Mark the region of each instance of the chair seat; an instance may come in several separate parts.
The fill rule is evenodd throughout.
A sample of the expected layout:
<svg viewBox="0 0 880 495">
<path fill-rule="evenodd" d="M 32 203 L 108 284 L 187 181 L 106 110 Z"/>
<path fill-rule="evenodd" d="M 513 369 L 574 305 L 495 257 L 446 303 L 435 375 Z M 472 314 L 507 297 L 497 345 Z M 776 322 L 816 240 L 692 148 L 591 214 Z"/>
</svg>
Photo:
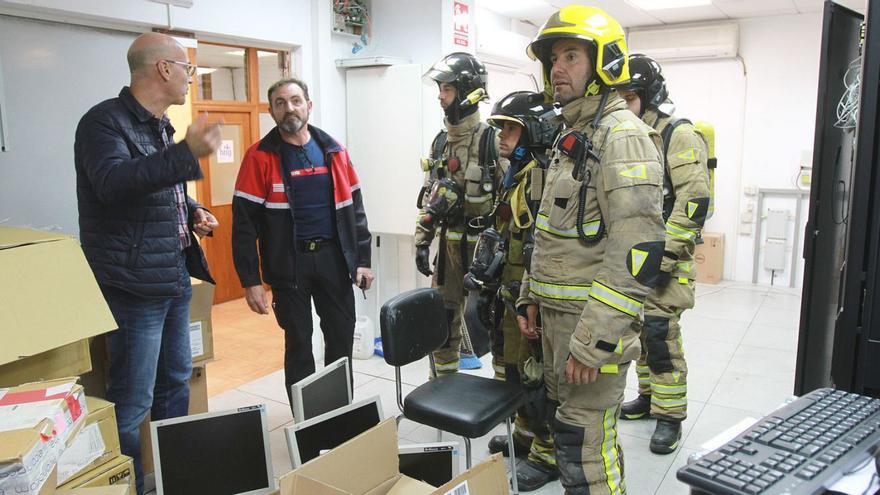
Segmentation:
<svg viewBox="0 0 880 495">
<path fill-rule="evenodd" d="M 455 373 L 441 376 L 419 387 L 407 395 L 404 401 L 404 416 L 413 421 L 468 438 L 477 438 L 486 434 L 513 414 L 521 405 L 523 393 L 520 387 L 512 383 L 470 375 L 465 373 Z"/>
</svg>

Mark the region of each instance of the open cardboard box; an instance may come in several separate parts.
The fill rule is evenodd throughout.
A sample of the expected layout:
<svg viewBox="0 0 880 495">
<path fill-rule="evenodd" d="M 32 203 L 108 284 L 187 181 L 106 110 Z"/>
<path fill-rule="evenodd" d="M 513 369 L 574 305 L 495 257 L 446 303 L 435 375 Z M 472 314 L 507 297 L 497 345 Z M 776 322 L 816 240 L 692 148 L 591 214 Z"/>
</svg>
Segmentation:
<svg viewBox="0 0 880 495">
<path fill-rule="evenodd" d="M 71 489 L 80 488 L 98 487 L 109 486 L 126 486 L 132 493 L 135 491 L 134 468 L 132 460 L 129 456 L 120 455 L 102 465 L 75 477 L 58 486 L 58 492 L 68 493 Z"/>
<path fill-rule="evenodd" d="M 48 483 L 54 489 L 56 482 L 56 462 L 83 426 L 88 411 L 83 390 L 74 378 L 32 383 L 0 390 L 0 493 L 34 493 Z"/>
<path fill-rule="evenodd" d="M 5 280 L 0 288 L 0 365 L 12 362 L 113 330 L 116 325 L 78 242 L 73 238 L 55 233 L 0 226 L 0 270 Z M 30 380 L 44 378 L 35 375 Z"/>
<path fill-rule="evenodd" d="M 398 443 L 395 419 L 385 421 L 323 455 L 310 461 L 293 471 L 281 477 L 279 481 L 281 495 L 442 495 L 451 494 L 455 488 L 462 486 L 467 487 L 455 493 L 477 495 L 507 495 L 509 491 L 507 477 L 501 454 L 497 454 L 460 475 L 439 489 L 399 473 Z"/>
<path fill-rule="evenodd" d="M 121 455 L 121 451 L 116 420 L 114 404 L 102 399 L 91 397 L 86 397 L 88 412 L 84 426 L 68 449 L 64 452 L 59 460 L 58 471 L 58 483 L 61 484 L 86 472 L 100 466 Z"/>
</svg>

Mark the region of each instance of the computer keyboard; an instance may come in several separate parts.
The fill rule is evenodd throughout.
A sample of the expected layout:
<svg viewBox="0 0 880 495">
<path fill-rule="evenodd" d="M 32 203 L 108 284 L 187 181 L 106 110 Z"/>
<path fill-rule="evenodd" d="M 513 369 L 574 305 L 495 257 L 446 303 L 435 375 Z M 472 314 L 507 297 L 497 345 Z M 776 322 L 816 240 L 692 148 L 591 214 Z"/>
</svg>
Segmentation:
<svg viewBox="0 0 880 495">
<path fill-rule="evenodd" d="M 808 393 L 768 415 L 726 444 L 679 469 L 676 478 L 697 489 L 713 494 L 729 495 L 750 494 L 818 494 L 835 482 L 845 473 L 875 455 L 880 444 L 880 400 L 856 394 L 825 388 Z"/>
</svg>

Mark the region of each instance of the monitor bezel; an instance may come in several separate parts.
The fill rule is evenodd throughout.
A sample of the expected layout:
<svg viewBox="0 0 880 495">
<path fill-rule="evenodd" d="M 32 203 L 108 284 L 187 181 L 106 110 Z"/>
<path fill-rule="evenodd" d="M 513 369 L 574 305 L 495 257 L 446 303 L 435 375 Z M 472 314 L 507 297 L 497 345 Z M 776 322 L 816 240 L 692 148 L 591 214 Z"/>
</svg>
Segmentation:
<svg viewBox="0 0 880 495">
<path fill-rule="evenodd" d="M 216 411 L 155 421 L 150 422 L 152 453 L 156 486 L 156 495 L 164 495 L 164 487 L 162 475 L 161 454 L 157 430 L 162 427 L 184 423 L 200 421 L 206 419 L 241 413 L 256 410 L 260 411 L 268 483 L 268 487 L 241 493 L 235 495 L 260 495 L 269 494 L 278 489 L 274 473 L 271 455 L 271 448 L 269 436 L 266 404 L 260 404 L 221 411 Z"/>
<path fill-rule="evenodd" d="M 382 407 L 380 396 L 377 395 L 372 397 L 358 401 L 299 423 L 295 423 L 285 428 L 285 433 L 290 457 L 293 469 L 297 469 L 303 465 L 299 451 L 296 435 L 297 432 L 321 422 L 331 419 L 363 406 L 373 403 L 377 409 L 379 422 L 385 419 Z"/>
<path fill-rule="evenodd" d="M 350 363 L 347 357 L 342 357 L 327 365 L 292 385 L 291 386 L 291 405 L 294 417 L 294 421 L 300 422 L 313 418 L 305 418 L 304 405 L 302 393 L 302 389 L 312 383 L 340 367 L 344 365 L 348 399 L 347 404 L 350 405 L 353 400 L 351 377 Z"/>
<path fill-rule="evenodd" d="M 446 441 L 448 442 L 419 443 L 417 444 L 398 444 L 399 455 L 404 455 L 424 453 L 426 449 L 435 448 L 451 448 L 453 454 L 452 471 L 450 481 L 461 474 L 459 442 Z"/>
</svg>

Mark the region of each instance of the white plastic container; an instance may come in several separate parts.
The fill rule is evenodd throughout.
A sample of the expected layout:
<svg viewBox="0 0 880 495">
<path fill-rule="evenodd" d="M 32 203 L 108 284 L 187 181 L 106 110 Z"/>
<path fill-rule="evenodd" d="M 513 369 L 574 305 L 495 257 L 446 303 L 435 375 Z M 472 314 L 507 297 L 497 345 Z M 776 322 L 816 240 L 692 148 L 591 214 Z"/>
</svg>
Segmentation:
<svg viewBox="0 0 880 495">
<path fill-rule="evenodd" d="M 372 321 L 367 316 L 357 316 L 354 332 L 353 353 L 353 357 L 359 359 L 368 359 L 373 355 L 374 349 L 374 343 L 375 329 Z"/>
</svg>

